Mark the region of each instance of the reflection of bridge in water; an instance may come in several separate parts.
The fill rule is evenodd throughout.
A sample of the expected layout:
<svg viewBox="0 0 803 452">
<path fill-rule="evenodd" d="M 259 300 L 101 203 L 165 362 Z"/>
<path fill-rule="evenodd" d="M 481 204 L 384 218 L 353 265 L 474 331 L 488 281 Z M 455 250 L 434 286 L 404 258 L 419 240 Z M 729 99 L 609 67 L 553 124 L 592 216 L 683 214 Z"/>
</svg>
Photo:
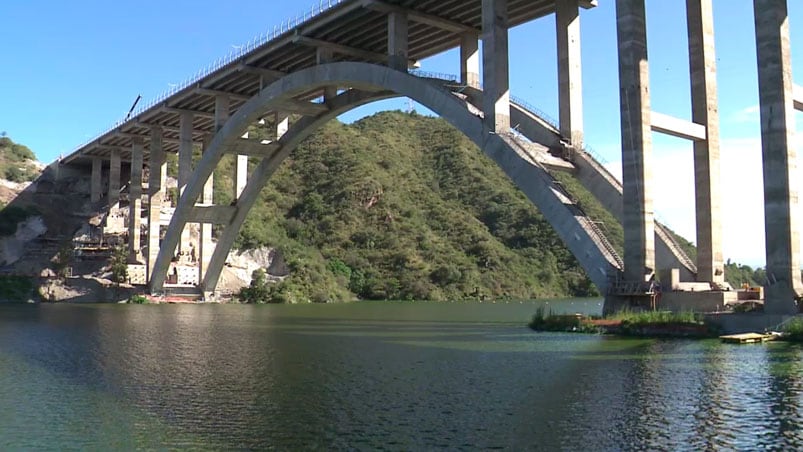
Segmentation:
<svg viewBox="0 0 803 452">
<path fill-rule="evenodd" d="M 143 264 L 141 279 L 154 292 L 162 292 L 175 255 L 193 253 L 198 265 L 181 268 L 180 282 L 195 284 L 205 293 L 214 291 L 229 251 L 252 205 L 275 170 L 299 143 L 331 119 L 363 104 L 404 95 L 428 107 L 464 133 L 495 161 L 541 211 L 599 289 L 608 295 L 606 306 L 611 309 L 623 303 L 651 300 L 651 277 L 661 271 L 665 287 L 691 290 L 699 307 L 726 299 L 721 239 L 718 108 L 711 0 L 687 0 L 692 113 L 690 122 L 650 111 L 644 0 L 616 0 L 622 127 L 623 184 L 618 181 L 583 147 L 579 10 L 595 8 L 597 0 L 448 0 L 435 2 L 403 0 L 332 0 L 314 14 L 244 49 L 240 54 L 144 108 L 65 158 L 61 164 L 91 172 L 91 199 L 102 202 L 104 182 L 109 186 L 105 200 L 111 212 L 119 212 L 121 174 L 127 174 L 128 253 Z M 801 292 L 796 191 L 789 182 L 796 161 L 792 142 L 795 101 L 792 84 L 786 0 L 755 0 L 764 165 L 767 262 L 766 312 L 782 314 L 797 312 L 794 299 Z M 682 137 L 694 142 L 698 256 L 695 263 L 680 248 L 668 230 L 653 218 L 651 131 Z M 556 19 L 560 122 L 555 125 L 524 102 L 510 101 L 508 28 L 552 14 Z M 622 259 L 596 224 L 553 177 L 552 171 L 569 171 L 625 226 L 625 253 Z M 460 50 L 460 78 L 454 78 L 409 71 L 420 60 L 457 46 Z M 231 205 L 214 204 L 212 173 L 225 155 L 235 156 Z M 178 184 L 181 195 L 172 213 L 163 218 L 168 203 L 165 179 L 167 152 L 178 152 Z M 272 140 L 248 139 L 247 128 L 260 120 L 276 131 Z M 203 156 L 193 167 L 192 156 L 195 145 L 202 147 Z M 212 242 L 212 224 L 224 225 L 216 243 Z M 197 224 L 198 238 L 190 241 L 187 224 Z M 678 292 L 674 302 L 686 303 L 689 293 Z M 143 193 L 143 166 L 148 168 L 147 193 Z M 248 158 L 256 158 L 261 162 L 249 172 Z M 159 226 L 169 224 L 162 239 Z"/>
</svg>

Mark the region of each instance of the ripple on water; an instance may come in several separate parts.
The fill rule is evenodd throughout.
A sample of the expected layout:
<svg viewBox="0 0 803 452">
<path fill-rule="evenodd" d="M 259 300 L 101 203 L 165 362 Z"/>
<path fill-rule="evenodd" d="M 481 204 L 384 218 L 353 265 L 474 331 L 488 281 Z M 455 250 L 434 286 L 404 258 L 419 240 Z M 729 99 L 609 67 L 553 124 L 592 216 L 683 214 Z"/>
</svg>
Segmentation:
<svg viewBox="0 0 803 452">
<path fill-rule="evenodd" d="M 14 408 L 0 413 L 0 447 L 7 449 L 97 448 L 330 449 L 487 449 L 612 450 L 803 449 L 803 354 L 800 347 L 784 344 L 732 346 L 713 341 L 626 340 L 597 336 L 530 333 L 518 319 L 517 305 L 483 306 L 472 315 L 472 305 L 455 303 L 442 306 L 391 305 L 386 312 L 379 306 L 250 307 L 240 306 L 39 307 L 22 309 L 0 319 L 0 406 Z"/>
</svg>

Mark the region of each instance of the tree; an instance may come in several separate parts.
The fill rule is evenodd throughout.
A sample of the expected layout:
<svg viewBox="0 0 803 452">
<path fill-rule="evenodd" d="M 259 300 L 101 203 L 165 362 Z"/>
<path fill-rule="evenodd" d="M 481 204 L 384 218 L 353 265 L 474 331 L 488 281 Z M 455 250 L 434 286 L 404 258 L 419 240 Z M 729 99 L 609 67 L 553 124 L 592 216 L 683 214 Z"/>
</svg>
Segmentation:
<svg viewBox="0 0 803 452">
<path fill-rule="evenodd" d="M 270 302 L 271 297 L 269 284 L 266 273 L 262 268 L 252 271 L 252 280 L 249 287 L 242 288 L 238 294 L 238 298 L 245 303 L 254 304 L 261 304 Z"/>
<path fill-rule="evenodd" d="M 120 285 L 128 280 L 127 263 L 128 252 L 125 247 L 119 246 L 114 248 L 110 261 L 110 268 L 112 275 L 111 279 L 119 289 Z"/>
</svg>

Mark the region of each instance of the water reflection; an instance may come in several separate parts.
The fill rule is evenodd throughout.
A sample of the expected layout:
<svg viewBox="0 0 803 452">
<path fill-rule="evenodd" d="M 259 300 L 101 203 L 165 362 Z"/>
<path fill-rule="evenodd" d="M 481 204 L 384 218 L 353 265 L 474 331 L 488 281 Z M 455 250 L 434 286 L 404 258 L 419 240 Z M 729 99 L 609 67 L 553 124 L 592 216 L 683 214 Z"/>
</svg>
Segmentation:
<svg viewBox="0 0 803 452">
<path fill-rule="evenodd" d="M 44 306 L 0 309 L 0 405 L 16 408 L 0 414 L 0 446 L 7 448 L 130 448 L 134 447 L 275 448 L 413 449 L 464 448 L 603 450 L 642 449 L 799 449 L 803 448 L 801 404 L 803 400 L 803 354 L 800 347 L 786 344 L 734 346 L 712 341 L 633 340 L 596 336 L 533 333 L 523 327 L 534 306 L 449 304 L 360 304 L 335 306 Z M 42 418 L 59 420 L 44 425 Z"/>
</svg>

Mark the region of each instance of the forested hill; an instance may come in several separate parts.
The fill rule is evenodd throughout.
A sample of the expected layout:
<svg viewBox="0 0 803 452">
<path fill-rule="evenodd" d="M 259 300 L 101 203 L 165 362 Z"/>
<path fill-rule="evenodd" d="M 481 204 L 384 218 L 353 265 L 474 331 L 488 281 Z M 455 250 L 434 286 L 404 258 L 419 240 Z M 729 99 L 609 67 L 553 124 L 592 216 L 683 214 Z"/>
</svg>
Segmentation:
<svg viewBox="0 0 803 452">
<path fill-rule="evenodd" d="M 304 143 L 279 169 L 249 216 L 236 245 L 241 249 L 269 246 L 280 249 L 291 270 L 291 276 L 271 289 L 275 301 L 328 301 L 354 299 L 400 299 L 455 300 L 474 298 L 508 298 L 521 299 L 595 294 L 595 289 L 545 219 L 494 163 L 460 133 L 441 119 L 388 111 L 348 125 L 333 121 Z M 231 170 L 221 169 L 216 177 L 217 192 L 221 191 Z"/>
</svg>

